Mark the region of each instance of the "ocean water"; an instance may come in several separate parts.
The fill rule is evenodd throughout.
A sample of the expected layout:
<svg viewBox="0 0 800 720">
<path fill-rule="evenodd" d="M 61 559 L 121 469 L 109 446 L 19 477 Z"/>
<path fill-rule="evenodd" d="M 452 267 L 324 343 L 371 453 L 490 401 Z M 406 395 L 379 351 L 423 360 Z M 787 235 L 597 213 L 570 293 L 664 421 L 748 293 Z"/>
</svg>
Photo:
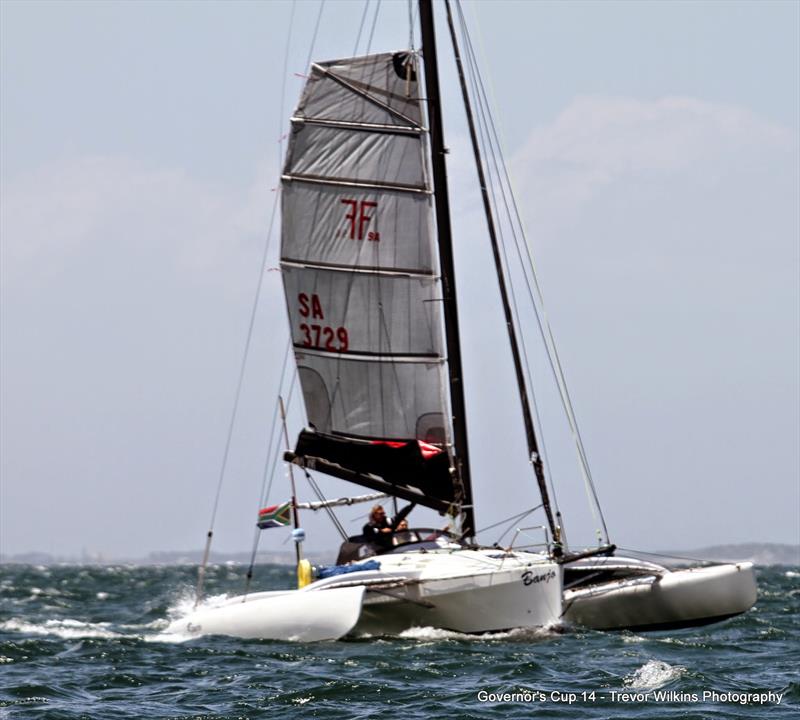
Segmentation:
<svg viewBox="0 0 800 720">
<path fill-rule="evenodd" d="M 531 717 L 610 718 L 800 718 L 799 640 L 800 568 L 770 567 L 760 569 L 758 606 L 745 615 L 703 628 L 642 634 L 583 631 L 511 632 L 472 637 L 423 627 L 394 637 L 307 644 L 212 637 L 180 641 L 163 633 L 168 621 L 191 609 L 196 569 L 188 566 L 0 566 L 0 718 L 204 718 L 526 718 Z M 211 566 L 206 584 L 210 595 L 241 592 L 245 580 L 243 566 Z M 260 590 L 291 587 L 294 571 L 288 567 L 260 566 L 256 578 Z"/>
</svg>

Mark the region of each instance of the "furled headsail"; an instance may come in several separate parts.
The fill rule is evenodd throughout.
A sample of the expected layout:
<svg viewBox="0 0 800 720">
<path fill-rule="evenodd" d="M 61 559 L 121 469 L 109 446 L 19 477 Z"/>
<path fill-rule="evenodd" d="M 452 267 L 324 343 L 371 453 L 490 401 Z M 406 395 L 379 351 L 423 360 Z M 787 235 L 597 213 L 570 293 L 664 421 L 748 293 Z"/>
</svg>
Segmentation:
<svg viewBox="0 0 800 720">
<path fill-rule="evenodd" d="M 437 255 L 435 251 L 431 190 L 426 161 L 426 133 L 418 88 L 416 55 L 408 53 L 387 53 L 314 64 L 295 113 L 282 182 L 282 233 L 281 266 L 297 367 L 311 429 L 301 432 L 292 460 L 327 473 L 444 511 L 461 504 L 462 488 L 451 467 Z"/>
</svg>

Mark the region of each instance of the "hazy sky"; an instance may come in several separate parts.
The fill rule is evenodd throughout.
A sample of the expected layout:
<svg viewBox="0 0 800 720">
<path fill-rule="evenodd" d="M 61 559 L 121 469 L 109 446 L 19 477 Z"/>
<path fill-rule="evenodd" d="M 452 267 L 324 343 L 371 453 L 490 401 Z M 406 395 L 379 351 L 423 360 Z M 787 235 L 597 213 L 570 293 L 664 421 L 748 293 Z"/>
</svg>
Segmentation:
<svg viewBox="0 0 800 720">
<path fill-rule="evenodd" d="M 291 2 L 16 2 L 0 1 L 0 156 L 2 253 L 0 551 L 141 556 L 153 550 L 200 548 L 207 530 L 277 183 L 281 138 L 300 90 L 320 6 L 316 0 L 297 2 L 290 36 Z M 624 547 L 651 549 L 746 541 L 798 542 L 800 520 L 799 266 L 800 2 L 473 2 L 466 5 L 474 39 L 482 44 L 484 65 L 556 336 L 612 539 Z M 465 128 L 449 63 L 443 67 L 466 377 L 479 528 L 536 503 L 493 278 L 468 156 Z M 277 263 L 277 223 L 273 233 L 216 528 L 217 550 L 246 550 L 251 542 L 287 330 Z M 525 328 L 534 363 L 551 469 L 572 543 L 593 542 L 593 529 L 569 439 L 530 326 Z M 365 2 L 326 2 L 312 58 L 329 59 L 353 53 Z M 383 0 L 370 50 L 402 49 L 408 42 L 408 5 Z M 324 517 L 305 520 L 312 549 L 337 542 Z M 262 536 L 261 548 L 289 549 L 283 530 Z M 292 436 L 304 422 L 297 391 L 291 405 Z M 319 478 L 327 493 L 338 495 L 361 490 Z M 372 2 L 357 51 L 365 53 L 376 2 Z M 346 528 L 359 532 L 361 508 L 342 513 Z M 288 496 L 283 469 L 277 470 L 273 502 Z M 415 511 L 416 521 L 440 521 L 428 512 Z"/>
</svg>

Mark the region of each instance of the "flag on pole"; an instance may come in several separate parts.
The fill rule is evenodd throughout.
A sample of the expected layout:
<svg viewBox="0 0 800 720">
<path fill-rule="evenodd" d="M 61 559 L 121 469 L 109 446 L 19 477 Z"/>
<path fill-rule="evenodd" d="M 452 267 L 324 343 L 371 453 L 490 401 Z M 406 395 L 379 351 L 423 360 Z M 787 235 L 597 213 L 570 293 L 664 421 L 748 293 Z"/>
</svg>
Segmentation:
<svg viewBox="0 0 800 720">
<path fill-rule="evenodd" d="M 264 508 L 259 511 L 257 526 L 261 529 L 267 529 L 277 527 L 281 527 L 289 525 L 291 521 L 291 502 L 286 502 L 282 504 L 270 506 Z"/>
</svg>

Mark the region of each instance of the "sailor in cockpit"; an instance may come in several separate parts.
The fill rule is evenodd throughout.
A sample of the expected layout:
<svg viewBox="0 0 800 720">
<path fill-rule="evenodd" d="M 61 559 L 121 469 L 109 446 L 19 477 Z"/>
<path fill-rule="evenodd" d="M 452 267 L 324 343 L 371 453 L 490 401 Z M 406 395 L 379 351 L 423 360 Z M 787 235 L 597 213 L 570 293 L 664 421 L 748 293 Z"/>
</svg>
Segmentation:
<svg viewBox="0 0 800 720">
<path fill-rule="evenodd" d="M 384 508 L 380 505 L 374 506 L 370 512 L 369 521 L 363 528 L 363 537 L 366 542 L 371 543 L 377 546 L 382 550 L 390 549 L 393 545 L 393 535 L 399 529 L 400 524 L 404 522 L 406 517 L 417 504 L 411 503 L 400 511 L 395 518 L 387 518 Z"/>
</svg>

